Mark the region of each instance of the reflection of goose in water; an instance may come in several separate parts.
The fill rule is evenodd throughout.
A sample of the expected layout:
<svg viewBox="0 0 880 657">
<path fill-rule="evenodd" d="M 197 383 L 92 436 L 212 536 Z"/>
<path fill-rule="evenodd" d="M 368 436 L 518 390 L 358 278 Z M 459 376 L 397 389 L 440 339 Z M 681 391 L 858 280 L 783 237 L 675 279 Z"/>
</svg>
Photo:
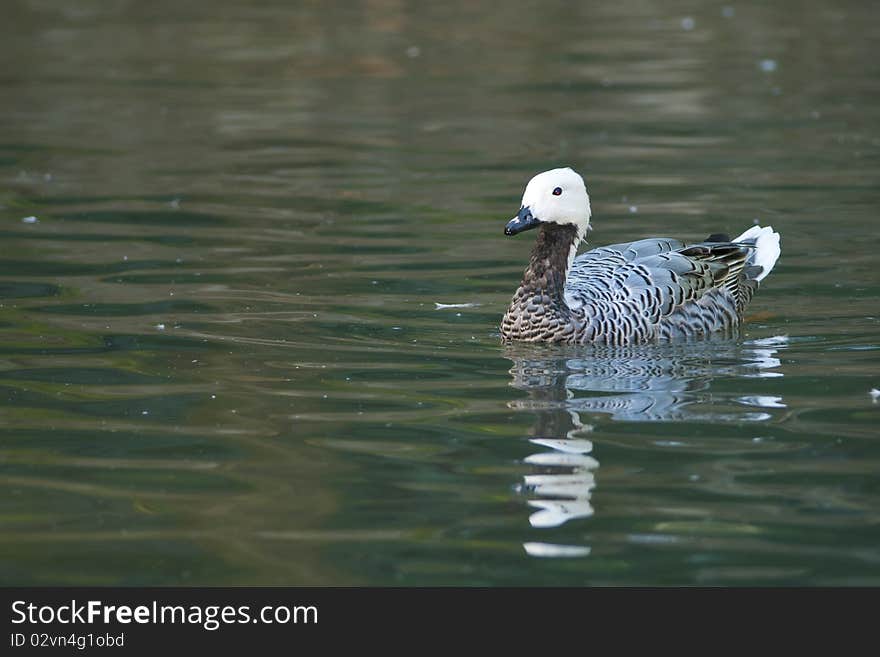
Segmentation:
<svg viewBox="0 0 880 657">
<path fill-rule="evenodd" d="M 767 421 L 773 415 L 753 408 L 776 409 L 785 407 L 779 397 L 756 395 L 730 395 L 710 391 L 715 378 L 761 378 L 783 376 L 773 369 L 780 365 L 776 350 L 787 342 L 784 337 L 749 342 L 723 341 L 616 348 L 568 349 L 521 345 L 509 347 L 504 354 L 513 362 L 511 386 L 527 392 L 529 398 L 510 401 L 509 407 L 537 413 L 530 442 L 545 449 L 524 459 L 537 470 L 525 476 L 522 490 L 535 498 L 528 502 L 536 510 L 528 519 L 535 528 L 557 527 L 569 521 L 594 515 L 591 500 L 598 462 L 591 454 L 594 445 L 586 438 L 593 426 L 582 423 L 581 412 L 609 417 L 613 420 L 666 422 L 675 421 Z M 589 547 L 537 542 L 523 545 L 529 555 L 548 557 L 589 555 Z"/>
<path fill-rule="evenodd" d="M 771 417 L 769 413 L 744 409 L 784 407 L 779 397 L 761 396 L 734 396 L 710 391 L 710 383 L 717 378 L 761 378 L 783 376 L 772 369 L 780 366 L 776 348 L 785 344 L 785 337 L 744 343 L 729 341 L 578 350 L 512 346 L 504 354 L 513 361 L 511 386 L 529 392 L 529 398 L 511 401 L 511 408 L 530 410 L 560 408 L 572 412 L 585 412 L 610 415 L 612 419 L 624 421 L 671 421 L 694 420 L 719 421 L 764 421 Z M 579 396 L 580 392 L 597 394 Z"/>
<path fill-rule="evenodd" d="M 545 398 L 537 404 L 550 403 L 538 414 L 531 443 L 546 449 L 527 456 L 523 461 L 535 467 L 535 472 L 525 475 L 522 490 L 534 498 L 527 503 L 536 510 L 529 517 L 530 526 L 537 528 L 557 527 L 571 520 L 590 517 L 594 512 L 591 503 L 592 491 L 596 485 L 594 472 L 600 464 L 592 455 L 593 443 L 584 437 L 592 430 L 592 426 L 582 424 L 578 413 L 557 406 Z M 559 544 L 544 542 L 527 542 L 523 545 L 528 555 L 540 557 L 567 557 L 586 556 L 591 552 L 588 546 Z M 553 397 L 552 389 L 536 388 L 537 395 L 542 396 L 540 391 L 546 391 Z"/>
</svg>

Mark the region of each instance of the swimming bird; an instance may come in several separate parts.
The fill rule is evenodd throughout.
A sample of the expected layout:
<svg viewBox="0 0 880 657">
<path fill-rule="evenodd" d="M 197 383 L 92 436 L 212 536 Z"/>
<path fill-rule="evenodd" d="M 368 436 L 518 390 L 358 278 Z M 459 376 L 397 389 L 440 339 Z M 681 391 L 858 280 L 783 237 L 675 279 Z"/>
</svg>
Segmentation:
<svg viewBox="0 0 880 657">
<path fill-rule="evenodd" d="M 770 227 L 753 226 L 731 241 L 727 235 L 712 234 L 703 242 L 688 245 L 676 239 L 655 237 L 596 248 L 577 256 L 577 250 L 590 228 L 590 200 L 583 178 L 571 168 L 558 168 L 538 174 L 526 186 L 519 212 L 504 228 L 505 235 L 511 236 L 535 228 L 538 236 L 522 280 L 501 323 L 501 336 L 506 341 L 516 341 L 619 345 L 703 337 L 716 333 L 732 333 L 742 322 L 745 309 L 762 280 L 771 272 L 780 254 L 780 236 Z"/>
</svg>

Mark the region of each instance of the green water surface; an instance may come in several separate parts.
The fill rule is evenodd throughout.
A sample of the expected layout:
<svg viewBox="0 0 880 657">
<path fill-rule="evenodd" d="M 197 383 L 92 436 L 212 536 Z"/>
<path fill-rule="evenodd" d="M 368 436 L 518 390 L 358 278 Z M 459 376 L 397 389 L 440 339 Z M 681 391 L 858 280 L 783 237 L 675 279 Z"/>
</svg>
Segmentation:
<svg viewBox="0 0 880 657">
<path fill-rule="evenodd" d="M 8 0 L 0 9 L 0 541 L 0 585 L 880 585 L 880 405 L 868 392 L 880 386 L 880 15 L 870 2 L 693 3 L 680 1 L 546 2 L 180 2 Z M 500 345 L 497 324 L 519 280 L 533 235 L 502 237 L 526 181 L 536 172 L 563 164 L 583 172 L 592 197 L 594 245 L 661 234 L 694 241 L 714 232 L 740 233 L 758 220 L 782 233 L 782 257 L 751 305 L 747 330 L 736 340 L 612 350 Z"/>
</svg>

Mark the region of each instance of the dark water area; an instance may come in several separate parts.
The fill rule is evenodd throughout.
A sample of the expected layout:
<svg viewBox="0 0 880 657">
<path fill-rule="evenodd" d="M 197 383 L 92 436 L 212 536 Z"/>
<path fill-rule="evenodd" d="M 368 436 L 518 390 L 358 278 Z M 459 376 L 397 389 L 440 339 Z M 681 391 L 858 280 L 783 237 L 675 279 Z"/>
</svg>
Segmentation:
<svg viewBox="0 0 880 657">
<path fill-rule="evenodd" d="M 32 585 L 849 585 L 880 584 L 880 402 L 869 392 L 880 387 L 880 15 L 871 2 L 775 3 L 595 2 L 420 3 L 396 1 L 265 3 L 11 0 L 0 7 L 0 465 L 0 583 Z M 782 257 L 749 308 L 749 324 L 738 339 L 617 349 L 503 346 L 497 326 L 524 267 L 533 235 L 502 236 L 530 176 L 566 164 L 584 174 L 593 203 L 593 246 L 656 235 L 698 240 L 713 232 L 740 233 L 758 220 L 782 233 Z"/>
</svg>

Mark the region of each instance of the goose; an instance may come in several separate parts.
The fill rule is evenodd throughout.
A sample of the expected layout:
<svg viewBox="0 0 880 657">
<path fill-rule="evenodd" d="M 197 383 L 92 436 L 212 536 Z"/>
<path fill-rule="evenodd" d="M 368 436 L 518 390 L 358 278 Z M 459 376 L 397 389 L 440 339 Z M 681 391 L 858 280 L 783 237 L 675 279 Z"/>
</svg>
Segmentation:
<svg viewBox="0 0 880 657">
<path fill-rule="evenodd" d="M 590 228 L 590 199 L 582 176 L 569 167 L 549 170 L 534 176 L 526 186 L 518 214 L 505 225 L 504 235 L 511 236 L 537 228 L 537 237 L 524 275 L 502 320 L 500 330 L 503 341 L 622 345 L 708 337 L 712 334 L 734 332 L 743 322 L 743 313 L 760 283 L 772 270 L 780 254 L 780 235 L 770 227 L 753 226 L 732 241 L 724 234 L 712 234 L 703 242 L 688 245 L 676 239 L 655 237 L 596 248 L 577 256 L 577 250 Z"/>
</svg>

